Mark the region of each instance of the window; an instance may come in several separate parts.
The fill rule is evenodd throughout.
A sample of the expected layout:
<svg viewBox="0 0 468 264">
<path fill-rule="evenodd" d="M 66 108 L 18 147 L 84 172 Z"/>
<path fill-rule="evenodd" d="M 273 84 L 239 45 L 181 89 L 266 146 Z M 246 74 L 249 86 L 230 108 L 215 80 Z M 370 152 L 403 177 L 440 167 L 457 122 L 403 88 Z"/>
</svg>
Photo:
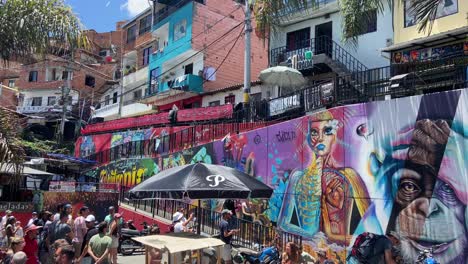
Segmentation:
<svg viewBox="0 0 468 264">
<path fill-rule="evenodd" d="M 261 101 L 261 97 L 262 93 L 260 92 L 258 93 L 250 94 L 249 99 L 250 97 L 250 101 L 255 102 Z"/>
<path fill-rule="evenodd" d="M 30 71 L 29 74 L 29 82 L 37 82 L 38 80 L 37 81 L 38 77 L 38 72 L 36 71 Z"/>
<path fill-rule="evenodd" d="M 15 87 L 15 80 L 9 80 L 8 85 L 8 87 L 12 88 Z"/>
<path fill-rule="evenodd" d="M 47 100 L 47 104 L 48 106 L 52 106 L 56 104 L 56 97 L 54 96 L 49 96 Z"/>
<path fill-rule="evenodd" d="M 193 63 L 191 63 L 187 65 L 184 67 L 184 74 L 193 74 Z"/>
<path fill-rule="evenodd" d="M 87 86 L 94 87 L 95 85 L 95 79 L 94 77 L 90 75 L 86 75 L 85 80 L 85 85 Z"/>
<path fill-rule="evenodd" d="M 62 74 L 62 80 L 72 80 L 72 75 L 73 75 L 72 73 L 74 72 L 68 71 L 63 71 Z"/>
<path fill-rule="evenodd" d="M 150 56 L 150 55 L 152 52 L 152 48 L 151 46 L 149 47 L 144 49 L 143 52 L 143 66 L 145 66 L 149 64 Z"/>
<path fill-rule="evenodd" d="M 149 95 L 159 92 L 158 91 L 159 82 L 160 68 L 158 67 L 150 71 L 150 87 L 148 92 L 148 96 Z"/>
<path fill-rule="evenodd" d="M 118 99 L 118 94 L 119 93 L 115 92 L 113 94 L 112 102 L 113 104 L 117 103 Z"/>
<path fill-rule="evenodd" d="M 231 94 L 231 95 L 225 97 L 225 104 L 235 104 L 235 95 Z"/>
<path fill-rule="evenodd" d="M 110 95 L 106 95 L 105 98 L 105 105 L 109 105 L 110 101 Z"/>
<path fill-rule="evenodd" d="M 127 29 L 127 43 L 129 43 L 133 42 L 136 38 L 136 25 L 135 25 L 131 26 L 131 27 Z"/>
<path fill-rule="evenodd" d="M 102 57 L 108 56 L 108 53 L 111 53 L 107 50 L 102 50 L 99 52 L 99 56 Z"/>
<path fill-rule="evenodd" d="M 136 90 L 138 91 L 134 91 L 133 95 L 133 99 L 136 100 L 138 100 L 142 98 L 142 90 Z"/>
<path fill-rule="evenodd" d="M 42 106 L 42 97 L 34 97 L 32 98 L 32 102 L 31 106 Z"/>
<path fill-rule="evenodd" d="M 139 35 L 141 35 L 145 33 L 150 31 L 151 29 L 151 15 L 149 15 L 145 17 L 141 19 L 140 18 L 139 31 Z"/>
<path fill-rule="evenodd" d="M 364 13 L 363 18 L 367 18 L 361 21 L 361 29 L 360 27 L 361 32 L 358 32 L 357 36 L 358 35 L 362 35 L 373 32 L 377 31 L 377 10 L 371 10 Z"/>
<path fill-rule="evenodd" d="M 210 108 L 212 106 L 219 106 L 220 105 L 220 101 L 218 99 L 217 101 L 213 101 L 209 103 Z"/>
<path fill-rule="evenodd" d="M 306 28 L 295 31 L 287 33 L 287 49 L 288 51 L 295 50 L 308 47 L 310 46 L 310 28 L 308 27 Z"/>
</svg>

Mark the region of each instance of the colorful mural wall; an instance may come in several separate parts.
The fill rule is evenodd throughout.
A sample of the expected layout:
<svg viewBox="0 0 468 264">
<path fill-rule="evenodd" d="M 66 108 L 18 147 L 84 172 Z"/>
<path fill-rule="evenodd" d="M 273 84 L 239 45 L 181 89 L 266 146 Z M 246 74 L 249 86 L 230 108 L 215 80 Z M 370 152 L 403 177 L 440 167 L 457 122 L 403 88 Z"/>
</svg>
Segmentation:
<svg viewBox="0 0 468 264">
<path fill-rule="evenodd" d="M 239 169 L 275 188 L 270 200 L 252 200 L 255 215 L 253 220 L 278 227 L 282 230 L 303 236 L 306 251 L 312 252 L 318 249 L 328 250 L 329 256 L 345 263 L 346 251 L 357 235 L 365 231 L 381 234 L 394 230 L 402 236 L 402 254 L 407 263 L 413 263 L 419 251 L 433 245 L 447 243 L 433 253 L 440 263 L 468 263 L 468 171 L 465 165 L 468 155 L 468 90 L 456 91 L 339 107 L 240 135 L 228 135 L 222 140 L 187 151 L 156 159 L 147 167 L 153 173 L 166 168 L 201 160 L 208 163 L 221 164 Z M 210 201 L 206 206 L 219 208 L 219 202 Z M 133 170 L 133 166 L 127 166 L 128 171 Z"/>
<path fill-rule="evenodd" d="M 102 222 L 108 211 L 109 206 L 113 206 L 117 207 L 117 204 L 119 193 L 97 192 L 43 192 L 43 209 L 55 212 L 58 205 L 61 204 L 67 203 L 71 204 L 73 208 L 72 212 L 74 217 L 76 217 L 78 213 L 80 208 L 85 205 L 89 207 L 92 214 L 95 215 L 96 219 Z"/>
</svg>

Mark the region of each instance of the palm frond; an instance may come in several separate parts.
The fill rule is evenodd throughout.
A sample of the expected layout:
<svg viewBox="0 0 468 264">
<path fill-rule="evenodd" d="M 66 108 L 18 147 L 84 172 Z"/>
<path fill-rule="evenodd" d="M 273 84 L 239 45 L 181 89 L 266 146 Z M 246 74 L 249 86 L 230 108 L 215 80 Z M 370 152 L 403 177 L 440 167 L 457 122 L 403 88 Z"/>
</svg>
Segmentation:
<svg viewBox="0 0 468 264">
<path fill-rule="evenodd" d="M 430 35 L 432 31 L 434 21 L 436 17 L 439 6 L 444 0 L 419 0 L 417 1 L 412 1 L 410 8 L 415 11 L 416 17 L 416 23 L 418 23 L 418 32 L 424 32 Z"/>
<path fill-rule="evenodd" d="M 26 57 L 35 54 L 39 54 L 44 55 L 51 51 L 51 47 L 71 50 L 78 47 L 88 48 L 88 40 L 82 32 L 82 26 L 80 22 L 69 7 L 65 5 L 64 0 L 7 0 L 0 9 L 0 50 L 0 58 L 7 61 L 15 57 Z"/>
</svg>

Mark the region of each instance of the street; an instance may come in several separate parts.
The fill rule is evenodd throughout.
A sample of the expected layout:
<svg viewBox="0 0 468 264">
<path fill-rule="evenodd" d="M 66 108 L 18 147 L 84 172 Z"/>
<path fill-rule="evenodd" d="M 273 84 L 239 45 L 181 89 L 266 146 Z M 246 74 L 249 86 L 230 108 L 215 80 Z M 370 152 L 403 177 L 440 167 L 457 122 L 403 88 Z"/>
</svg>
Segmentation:
<svg viewBox="0 0 468 264">
<path fill-rule="evenodd" d="M 143 252 L 137 252 L 130 256 L 123 256 L 119 254 L 118 257 L 118 264 L 136 264 L 145 263 L 145 256 Z"/>
</svg>

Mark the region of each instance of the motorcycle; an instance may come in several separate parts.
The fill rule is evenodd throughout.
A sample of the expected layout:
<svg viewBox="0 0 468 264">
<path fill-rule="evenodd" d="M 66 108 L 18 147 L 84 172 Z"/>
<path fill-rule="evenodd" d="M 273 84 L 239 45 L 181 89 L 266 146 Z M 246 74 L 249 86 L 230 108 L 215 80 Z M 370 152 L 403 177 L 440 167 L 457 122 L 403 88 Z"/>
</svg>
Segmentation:
<svg viewBox="0 0 468 264">
<path fill-rule="evenodd" d="M 433 255 L 434 251 L 447 244 L 445 243 L 441 243 L 443 244 L 436 245 L 422 251 L 420 251 L 416 261 L 417 264 L 440 264 L 439 262 L 434 259 Z"/>
<path fill-rule="evenodd" d="M 141 223 L 143 227 L 142 231 L 138 231 L 132 223 L 127 223 L 129 228 L 122 228 L 120 231 L 119 246 L 119 250 L 122 255 L 126 256 L 131 255 L 137 250 L 144 250 L 144 246 L 140 243 L 131 239 L 134 237 L 138 237 L 145 236 L 149 235 L 151 229 L 158 226 L 154 224 L 150 226 L 145 222 Z"/>
<path fill-rule="evenodd" d="M 279 251 L 277 247 L 273 246 L 271 247 L 266 247 L 259 251 L 254 251 L 249 249 L 243 248 L 239 248 L 235 249 L 237 252 L 233 258 L 233 262 L 237 264 L 242 264 L 240 263 L 249 264 L 277 264 L 281 263 Z"/>
</svg>

